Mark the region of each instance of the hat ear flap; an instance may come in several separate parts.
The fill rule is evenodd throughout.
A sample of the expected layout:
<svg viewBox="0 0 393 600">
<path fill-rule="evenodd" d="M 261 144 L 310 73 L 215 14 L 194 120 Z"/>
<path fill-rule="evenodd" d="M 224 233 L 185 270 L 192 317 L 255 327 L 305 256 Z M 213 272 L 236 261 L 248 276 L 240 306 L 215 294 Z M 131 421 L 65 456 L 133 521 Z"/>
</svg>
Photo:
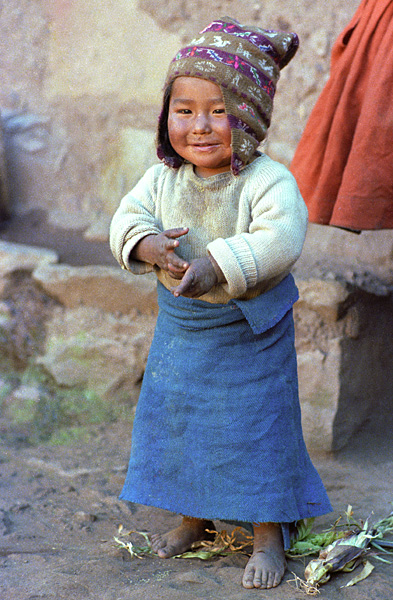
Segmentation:
<svg viewBox="0 0 393 600">
<path fill-rule="evenodd" d="M 299 39 L 296 33 L 291 33 L 291 41 L 286 52 L 281 58 L 279 62 L 279 66 L 280 70 L 284 68 L 292 59 L 296 53 L 298 49 L 299 45 Z"/>
<path fill-rule="evenodd" d="M 161 160 L 168 166 L 174 168 L 178 168 L 182 165 L 184 161 L 182 157 L 176 153 L 171 144 L 168 129 L 168 121 L 170 98 L 172 89 L 173 81 L 171 81 L 166 86 L 164 90 L 162 109 L 158 120 L 157 135 L 156 146 L 157 144 L 157 157 Z"/>
</svg>

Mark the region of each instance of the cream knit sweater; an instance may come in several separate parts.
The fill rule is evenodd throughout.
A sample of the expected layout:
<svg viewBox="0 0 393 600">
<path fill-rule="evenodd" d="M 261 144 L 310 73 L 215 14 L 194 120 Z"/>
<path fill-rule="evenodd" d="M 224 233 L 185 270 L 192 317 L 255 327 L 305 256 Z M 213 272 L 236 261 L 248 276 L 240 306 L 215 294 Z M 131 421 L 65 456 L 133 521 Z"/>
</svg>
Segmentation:
<svg viewBox="0 0 393 600">
<path fill-rule="evenodd" d="M 135 187 L 123 199 L 112 220 L 110 234 L 111 250 L 122 268 L 141 274 L 155 270 L 158 278 L 168 289 L 179 284 L 168 273 L 150 265 L 130 259 L 130 253 L 137 243 L 148 234 L 156 234 L 168 229 L 180 227 L 189 227 L 189 233 L 179 239 L 180 245 L 175 252 L 187 261 L 212 254 L 225 275 L 226 283 L 217 286 L 199 299 L 214 303 L 226 303 L 233 298 L 245 299 L 254 297 L 275 286 L 286 276 L 301 253 L 307 227 L 307 209 L 300 195 L 295 179 L 283 165 L 262 154 L 235 176 L 229 171 L 206 178 L 196 177 L 191 164 L 185 164 L 176 171 L 161 164 L 151 167 Z"/>
</svg>

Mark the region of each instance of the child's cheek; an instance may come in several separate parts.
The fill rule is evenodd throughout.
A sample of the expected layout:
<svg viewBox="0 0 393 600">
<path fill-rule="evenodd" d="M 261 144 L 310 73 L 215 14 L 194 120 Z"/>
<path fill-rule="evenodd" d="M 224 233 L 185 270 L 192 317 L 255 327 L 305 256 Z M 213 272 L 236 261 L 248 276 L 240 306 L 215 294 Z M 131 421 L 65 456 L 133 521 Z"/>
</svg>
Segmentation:
<svg viewBox="0 0 393 600">
<path fill-rule="evenodd" d="M 183 120 L 175 117 L 170 117 L 168 120 L 168 129 L 169 139 L 174 150 L 177 151 L 177 147 L 183 146 L 186 140 L 187 131 L 187 127 Z"/>
</svg>

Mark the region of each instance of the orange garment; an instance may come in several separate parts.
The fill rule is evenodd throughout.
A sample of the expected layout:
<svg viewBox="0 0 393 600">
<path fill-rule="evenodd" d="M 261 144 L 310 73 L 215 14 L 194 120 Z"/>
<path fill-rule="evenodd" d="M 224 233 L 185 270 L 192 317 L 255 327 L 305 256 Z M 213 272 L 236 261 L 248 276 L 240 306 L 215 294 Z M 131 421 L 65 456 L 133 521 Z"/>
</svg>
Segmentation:
<svg viewBox="0 0 393 600">
<path fill-rule="evenodd" d="M 352 20 L 339 36 L 332 49 L 330 77 L 311 114 L 291 164 L 291 168 L 307 205 L 311 222 L 358 230 L 393 229 L 393 0 L 362 0 Z"/>
</svg>

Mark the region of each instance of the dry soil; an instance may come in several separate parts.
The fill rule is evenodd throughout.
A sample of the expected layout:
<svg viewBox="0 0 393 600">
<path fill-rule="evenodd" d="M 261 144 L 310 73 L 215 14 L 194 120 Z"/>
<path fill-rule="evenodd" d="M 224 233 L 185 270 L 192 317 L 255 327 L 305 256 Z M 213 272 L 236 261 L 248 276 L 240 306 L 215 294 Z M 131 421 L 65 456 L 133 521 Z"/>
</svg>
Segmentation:
<svg viewBox="0 0 393 600">
<path fill-rule="evenodd" d="M 178 522 L 178 516 L 161 510 L 128 504 L 118 500 L 126 469 L 131 433 L 129 424 L 113 423 L 90 428 L 84 440 L 63 445 L 27 445 L 25 430 L 16 428 L 3 420 L 0 424 L 0 600 L 81 600 L 93 598 L 101 600 L 251 600 L 256 598 L 276 600 L 296 600 L 308 597 L 295 587 L 293 572 L 303 577 L 305 560 L 289 560 L 289 568 L 284 581 L 278 588 L 268 591 L 242 589 L 240 582 L 246 556 L 237 555 L 205 561 L 197 559 L 173 559 L 163 560 L 153 556 L 132 559 L 116 548 L 114 538 L 120 525 L 129 530 L 152 532 L 166 530 Z M 356 438 L 347 449 L 336 456 L 313 456 L 329 493 L 335 512 L 317 520 L 316 530 L 328 527 L 351 504 L 357 517 L 376 519 L 387 515 L 392 509 L 393 444 L 388 432 L 369 424 Z M 338 574 L 321 588 L 320 597 L 329 600 L 391 600 L 393 596 L 393 567 L 370 557 L 376 568 L 369 578 L 353 587 L 342 589 L 352 574 Z M 224 524 L 217 522 L 217 528 L 225 528 Z"/>
</svg>

